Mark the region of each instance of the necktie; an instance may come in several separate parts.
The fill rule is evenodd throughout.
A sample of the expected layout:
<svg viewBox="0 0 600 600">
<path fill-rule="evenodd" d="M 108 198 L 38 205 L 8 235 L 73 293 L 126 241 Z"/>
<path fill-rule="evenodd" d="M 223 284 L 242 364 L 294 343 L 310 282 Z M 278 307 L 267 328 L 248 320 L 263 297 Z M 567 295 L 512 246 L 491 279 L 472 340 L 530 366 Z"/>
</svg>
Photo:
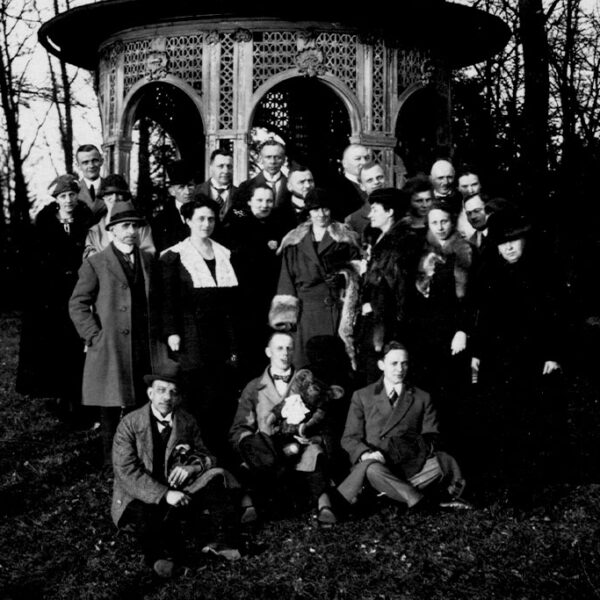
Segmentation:
<svg viewBox="0 0 600 600">
<path fill-rule="evenodd" d="M 220 207 L 221 206 L 223 205 L 225 201 L 223 196 L 222 194 L 226 192 L 228 190 L 227 186 L 226 188 L 219 188 L 213 187 L 213 188 L 217 194 L 216 200 Z"/>
<path fill-rule="evenodd" d="M 95 188 L 93 184 L 90 184 L 89 193 L 92 200 L 93 201 L 95 201 L 96 197 L 96 195 Z"/>
<path fill-rule="evenodd" d="M 163 440 L 163 441 L 167 441 L 170 436 L 171 430 L 171 426 L 169 422 L 169 421 L 157 419 L 157 423 L 163 427 L 159 432 Z"/>
<path fill-rule="evenodd" d="M 398 394 L 395 389 L 392 391 L 389 396 L 389 400 L 392 407 L 394 406 L 398 398 Z"/>
</svg>

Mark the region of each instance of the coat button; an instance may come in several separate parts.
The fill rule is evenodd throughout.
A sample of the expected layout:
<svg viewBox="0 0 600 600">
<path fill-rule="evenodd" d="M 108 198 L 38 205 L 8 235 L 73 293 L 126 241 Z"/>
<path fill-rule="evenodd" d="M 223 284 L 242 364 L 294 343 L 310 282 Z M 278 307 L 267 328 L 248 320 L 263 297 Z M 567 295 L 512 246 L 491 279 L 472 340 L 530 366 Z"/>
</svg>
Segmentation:
<svg viewBox="0 0 600 600">
<path fill-rule="evenodd" d="M 124 335 L 128 335 L 129 333 L 129 329 L 122 329 L 121 332 Z"/>
</svg>

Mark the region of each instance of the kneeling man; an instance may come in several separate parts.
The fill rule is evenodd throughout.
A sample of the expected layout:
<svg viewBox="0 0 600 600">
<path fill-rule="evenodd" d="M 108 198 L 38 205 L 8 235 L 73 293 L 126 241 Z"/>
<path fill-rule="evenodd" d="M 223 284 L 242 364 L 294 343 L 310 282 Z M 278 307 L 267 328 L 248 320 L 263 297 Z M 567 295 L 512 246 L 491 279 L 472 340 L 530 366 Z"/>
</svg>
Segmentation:
<svg viewBox="0 0 600 600">
<path fill-rule="evenodd" d="M 367 483 L 378 492 L 411 508 L 423 502 L 425 488 L 435 483 L 431 488 L 437 490 L 439 506 L 454 508 L 469 508 L 468 504 L 458 498 L 465 484 L 456 461 L 448 454 L 435 450 L 438 443 L 438 419 L 429 394 L 418 388 L 410 386 L 406 381 L 408 369 L 408 353 L 406 348 L 398 342 L 390 342 L 384 348 L 378 366 L 384 376 L 376 382 L 355 392 L 352 398 L 341 444 L 348 454 L 353 465 L 351 473 L 338 487 L 340 494 L 351 504 L 355 503 L 360 492 Z"/>
<path fill-rule="evenodd" d="M 178 407 L 180 400 L 178 371 L 174 366 L 144 377 L 150 402 L 125 416 L 119 424 L 114 438 L 113 449 L 114 486 L 111 516 L 118 527 L 130 526 L 136 534 L 147 563 L 161 577 L 172 577 L 177 557 L 183 549 L 179 526 L 182 519 L 199 522 L 198 516 L 207 509 L 214 520 L 211 524 L 217 540 L 206 545 L 202 551 L 231 559 L 239 557 L 239 552 L 225 543 L 226 533 L 233 522 L 236 499 L 232 498 L 240 486 L 231 474 L 216 466 L 216 460 L 204 446 L 197 423 L 191 415 Z"/>
</svg>

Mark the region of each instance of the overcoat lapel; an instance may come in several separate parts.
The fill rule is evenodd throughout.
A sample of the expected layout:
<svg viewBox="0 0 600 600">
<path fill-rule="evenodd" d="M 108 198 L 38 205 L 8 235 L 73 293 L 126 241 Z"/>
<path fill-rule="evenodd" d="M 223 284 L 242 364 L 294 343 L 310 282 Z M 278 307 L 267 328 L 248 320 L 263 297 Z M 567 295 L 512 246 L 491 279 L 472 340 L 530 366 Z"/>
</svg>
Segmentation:
<svg viewBox="0 0 600 600">
<path fill-rule="evenodd" d="M 319 257 L 314 247 L 311 234 L 311 230 L 310 229 L 299 243 L 299 250 L 309 258 L 311 262 L 321 266 L 321 262 Z"/>
<path fill-rule="evenodd" d="M 127 278 L 119 261 L 115 253 L 114 247 L 111 243 L 108 248 L 108 252 L 105 253 L 107 267 L 110 272 L 122 283 L 128 285 Z"/>
<path fill-rule="evenodd" d="M 136 432 L 136 436 L 139 441 L 139 448 L 145 467 L 151 472 L 153 468 L 153 455 L 154 447 L 152 432 L 151 413 L 150 404 L 148 404 L 145 411 L 141 412 L 137 425 L 138 431 Z"/>
<path fill-rule="evenodd" d="M 318 253 L 320 257 L 334 242 L 334 241 L 330 234 L 326 230 L 325 234 L 320 242 L 319 241 L 318 248 Z"/>
<path fill-rule="evenodd" d="M 258 402 L 270 404 L 274 406 L 280 403 L 283 397 L 279 393 L 267 371 L 265 371 L 261 379 L 258 389 Z"/>
</svg>

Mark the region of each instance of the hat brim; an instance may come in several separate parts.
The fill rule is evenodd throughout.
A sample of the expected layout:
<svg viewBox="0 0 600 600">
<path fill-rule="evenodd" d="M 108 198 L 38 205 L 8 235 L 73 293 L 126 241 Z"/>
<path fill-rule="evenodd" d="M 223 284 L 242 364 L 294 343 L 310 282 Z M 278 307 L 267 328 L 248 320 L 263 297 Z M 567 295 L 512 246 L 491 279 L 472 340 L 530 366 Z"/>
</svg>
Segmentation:
<svg viewBox="0 0 600 600">
<path fill-rule="evenodd" d="M 129 217 L 118 218 L 107 223 L 105 227 L 108 231 L 115 225 L 122 222 L 136 222 L 142 224 L 146 224 L 146 220 L 140 217 L 133 217 L 129 216 Z"/>
<path fill-rule="evenodd" d="M 496 234 L 492 234 L 491 237 L 492 242 L 497 245 L 516 240 L 523 237 L 528 234 L 531 230 L 531 225 L 525 225 L 507 231 L 499 232 Z"/>
<path fill-rule="evenodd" d="M 146 385 L 150 387 L 154 381 L 158 380 L 173 383 L 179 386 L 182 384 L 179 377 L 175 375 L 162 374 L 156 373 L 158 374 L 150 374 L 144 375 L 143 379 Z"/>
<path fill-rule="evenodd" d="M 120 194 L 124 196 L 130 197 L 132 196 L 131 192 L 127 189 L 115 188 L 107 187 L 109 188 L 103 188 L 97 192 L 97 197 L 103 197 L 107 195 L 115 193 L 116 194 Z"/>
</svg>

